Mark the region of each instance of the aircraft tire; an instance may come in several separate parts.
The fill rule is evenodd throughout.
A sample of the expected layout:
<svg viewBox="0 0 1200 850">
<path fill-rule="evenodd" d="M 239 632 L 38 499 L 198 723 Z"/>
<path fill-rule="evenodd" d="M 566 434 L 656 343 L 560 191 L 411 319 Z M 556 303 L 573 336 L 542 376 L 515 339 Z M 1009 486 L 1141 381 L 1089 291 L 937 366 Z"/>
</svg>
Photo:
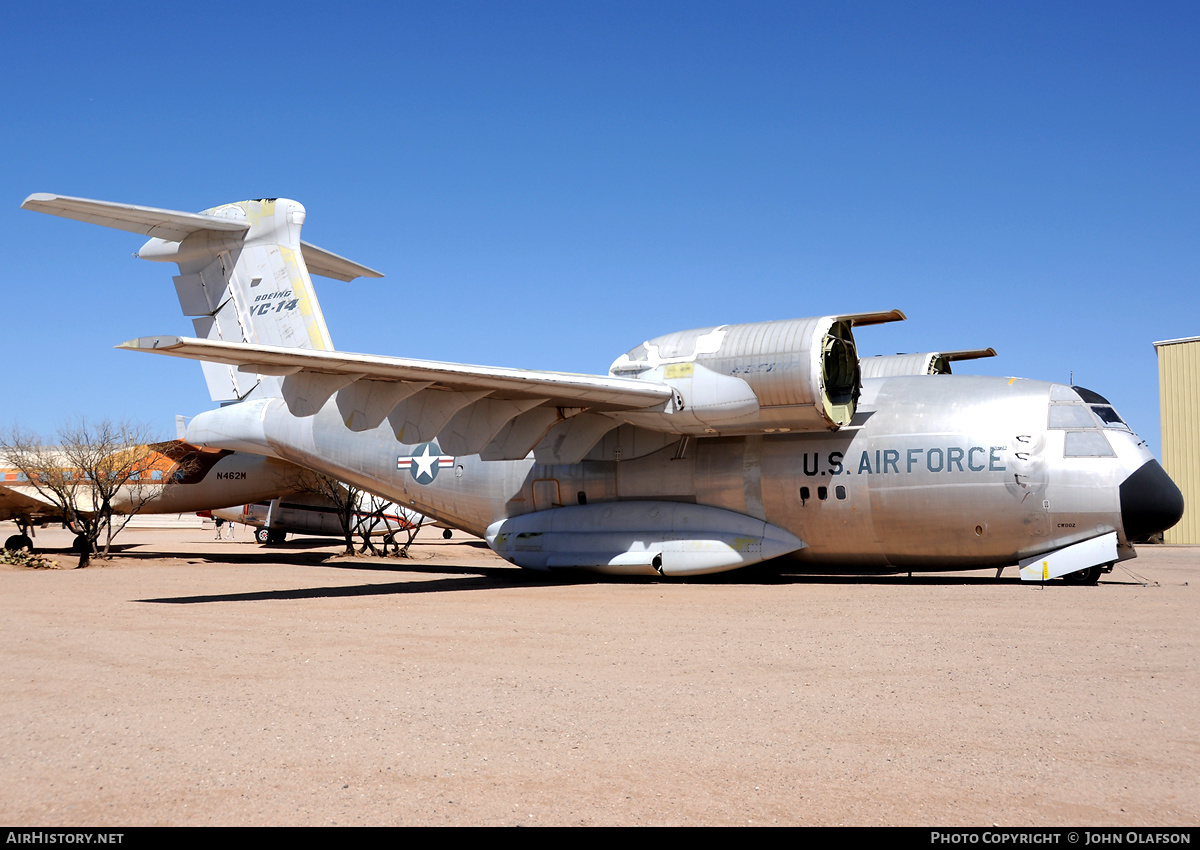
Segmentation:
<svg viewBox="0 0 1200 850">
<path fill-rule="evenodd" d="M 33 542 L 27 535 L 21 534 L 16 534 L 11 536 L 5 541 L 4 548 L 8 550 L 15 551 L 25 548 L 33 551 Z"/>
<path fill-rule="evenodd" d="M 444 529 L 442 534 L 443 538 L 448 540 L 452 538 L 453 534 L 452 530 L 447 528 L 448 529 Z"/>
<path fill-rule="evenodd" d="M 77 534 L 72 543 L 71 549 L 72 553 L 81 554 L 89 548 L 89 542 L 87 538 L 84 534 Z"/>
<path fill-rule="evenodd" d="M 273 529 L 268 531 L 267 542 L 271 544 L 283 544 L 286 540 L 286 532 L 279 530 Z"/>
<path fill-rule="evenodd" d="M 1088 568 L 1064 575 L 1063 579 L 1065 583 L 1075 585 L 1096 585 L 1103 569 L 1101 565 L 1097 565 Z"/>
<path fill-rule="evenodd" d="M 254 533 L 255 539 L 257 543 L 265 545 L 269 541 L 270 531 L 265 527 L 257 528 Z"/>
</svg>

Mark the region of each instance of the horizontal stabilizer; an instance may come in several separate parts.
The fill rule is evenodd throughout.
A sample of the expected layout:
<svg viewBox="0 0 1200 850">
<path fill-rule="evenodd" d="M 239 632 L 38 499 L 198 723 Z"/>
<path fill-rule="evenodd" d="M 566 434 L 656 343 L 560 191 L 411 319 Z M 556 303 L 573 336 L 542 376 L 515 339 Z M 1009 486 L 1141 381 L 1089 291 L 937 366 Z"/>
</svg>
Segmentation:
<svg viewBox="0 0 1200 850">
<path fill-rule="evenodd" d="M 251 227 L 247 221 L 133 205 L 41 193 L 29 195 L 21 208 L 176 242 L 196 232 L 211 231 L 228 233 L 245 232 Z"/>
<path fill-rule="evenodd" d="M 305 263 L 309 272 L 333 279 L 349 282 L 358 277 L 383 278 L 382 273 L 320 248 L 302 240 L 301 247 Z"/>
<path fill-rule="evenodd" d="M 199 213 L 192 213 L 36 192 L 25 199 L 21 208 L 88 223 L 140 234 L 170 242 L 179 242 L 196 233 L 207 232 L 222 234 L 247 234 L 252 226 L 247 219 Z M 313 274 L 348 282 L 360 277 L 382 278 L 382 273 L 302 240 L 300 244 L 307 269 Z M 226 205 L 225 210 L 238 205 Z"/>
</svg>

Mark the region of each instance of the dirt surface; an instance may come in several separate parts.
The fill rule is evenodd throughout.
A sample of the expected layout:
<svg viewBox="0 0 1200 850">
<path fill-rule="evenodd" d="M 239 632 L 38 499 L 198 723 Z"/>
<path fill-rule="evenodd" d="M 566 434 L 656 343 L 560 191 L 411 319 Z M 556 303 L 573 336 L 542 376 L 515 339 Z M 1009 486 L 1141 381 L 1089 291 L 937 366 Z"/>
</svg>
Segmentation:
<svg viewBox="0 0 1200 850">
<path fill-rule="evenodd" d="M 1139 825 L 1200 825 L 1200 547 L 1147 547 L 1095 587 L 1031 586 L 986 572 L 857 579 L 732 574 L 720 581 L 546 579 L 499 562 L 478 540 L 429 538 L 412 561 L 338 560 L 334 541 L 301 540 L 274 547 L 212 539 L 212 530 L 126 530 L 120 557 L 82 570 L 34 571 L 0 567 L 2 687 L 0 726 L 0 821 L 14 825 L 629 825 L 633 824 Z M 36 542 L 49 548 L 69 544 L 66 534 L 42 529 Z"/>
</svg>

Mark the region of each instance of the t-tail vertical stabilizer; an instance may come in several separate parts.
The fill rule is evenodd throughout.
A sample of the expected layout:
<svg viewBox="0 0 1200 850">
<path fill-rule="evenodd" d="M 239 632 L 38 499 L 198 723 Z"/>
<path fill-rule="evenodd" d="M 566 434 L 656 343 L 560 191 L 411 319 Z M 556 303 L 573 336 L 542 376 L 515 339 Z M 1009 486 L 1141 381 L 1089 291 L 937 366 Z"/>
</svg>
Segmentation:
<svg viewBox="0 0 1200 850">
<path fill-rule="evenodd" d="M 24 200 L 23 208 L 147 235 L 151 238 L 136 254 L 145 260 L 177 262 L 180 272 L 174 281 L 182 312 L 192 318 L 197 337 L 209 340 L 252 343 L 320 351 L 334 350 L 310 277 L 310 272 L 346 281 L 359 277 L 382 277 L 380 273 L 300 240 L 306 213 L 300 202 L 282 198 L 241 201 L 216 207 L 197 214 L 47 194 L 35 194 Z M 224 402 L 243 399 L 263 380 L 264 374 L 221 363 L 202 363 L 212 400 Z"/>
</svg>

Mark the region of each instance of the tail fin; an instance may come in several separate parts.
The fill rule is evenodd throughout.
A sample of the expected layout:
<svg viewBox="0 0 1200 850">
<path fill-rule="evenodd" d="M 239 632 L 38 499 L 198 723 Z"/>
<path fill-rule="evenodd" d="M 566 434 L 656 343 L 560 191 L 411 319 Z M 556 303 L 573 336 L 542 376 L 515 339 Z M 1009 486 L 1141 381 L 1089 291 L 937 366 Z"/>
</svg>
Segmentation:
<svg viewBox="0 0 1200 850">
<path fill-rule="evenodd" d="M 191 317 L 199 338 L 329 351 L 334 348 L 310 279 L 309 272 L 349 282 L 358 277 L 383 277 L 380 273 L 299 240 L 306 210 L 300 203 L 286 199 L 249 200 L 216 207 L 197 214 L 47 194 L 35 194 L 24 200 L 23 208 L 152 236 L 136 255 L 143 259 L 178 263 L 180 274 L 173 279 L 184 316 Z M 202 364 L 213 401 L 231 401 L 245 398 L 263 378 L 260 374 L 240 372 L 236 366 L 206 362 Z"/>
</svg>

